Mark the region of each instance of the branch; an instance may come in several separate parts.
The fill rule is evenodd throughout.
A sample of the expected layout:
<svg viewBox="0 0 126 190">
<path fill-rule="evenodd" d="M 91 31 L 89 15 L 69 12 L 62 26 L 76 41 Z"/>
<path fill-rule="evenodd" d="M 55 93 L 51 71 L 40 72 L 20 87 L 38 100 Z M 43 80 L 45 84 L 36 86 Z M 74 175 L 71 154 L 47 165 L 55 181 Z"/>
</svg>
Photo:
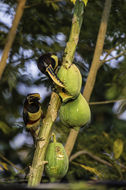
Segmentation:
<svg viewBox="0 0 126 190">
<path fill-rule="evenodd" d="M 18 167 L 6 158 L 0 153 L 0 157 L 10 165 L 13 167 L 21 173 L 25 173 L 24 170 L 19 169 Z"/>
<path fill-rule="evenodd" d="M 79 36 L 81 28 L 81 27 L 83 20 L 84 7 L 84 3 L 82 2 L 77 2 L 80 0 L 77 0 L 75 4 L 74 13 L 73 17 L 72 22 L 71 30 L 68 42 L 67 41 L 66 47 L 64 52 L 63 63 L 61 63 L 67 67 L 69 67 L 71 64 L 73 60 L 76 48 L 79 40 Z"/>
<path fill-rule="evenodd" d="M 86 100 L 89 101 L 91 94 L 93 90 L 96 78 L 97 73 L 99 68 L 100 62 L 100 57 L 102 53 L 103 49 L 104 42 L 105 38 L 106 31 L 107 29 L 107 25 L 110 12 L 111 6 L 112 1 L 110 0 L 106 0 L 105 3 L 105 4 L 101 20 L 101 22 L 98 34 L 95 50 L 91 66 L 90 70 L 86 83 L 83 94 Z"/>
<path fill-rule="evenodd" d="M 25 9 L 30 8 L 37 6 L 40 6 L 42 4 L 40 3 L 35 3 L 33 4 L 24 6 Z"/>
<path fill-rule="evenodd" d="M 30 60 L 31 60 L 35 57 L 33 56 L 25 58 L 20 58 L 16 60 L 12 60 L 14 61 L 10 63 L 12 64 L 16 64 L 15 63 L 23 61 L 24 62 Z"/>
<path fill-rule="evenodd" d="M 30 8 L 37 6 L 39 6 L 43 3 L 34 3 L 30 5 L 28 5 L 24 7 L 25 9 Z M 46 0 L 45 3 L 51 3 L 60 2 L 64 0 L 52 0 L 54 1 L 50 0 Z"/>
<path fill-rule="evenodd" d="M 108 50 L 104 50 L 106 51 L 106 54 L 103 60 L 100 61 L 100 65 L 101 67 L 102 63 L 106 62 L 107 57 L 111 54 L 111 52 L 115 50 L 116 47 L 114 47 Z"/>
<path fill-rule="evenodd" d="M 82 154 L 87 154 L 89 156 L 93 159 L 101 163 L 110 167 L 116 167 L 114 165 L 107 161 L 103 159 L 102 159 L 99 157 L 95 155 L 87 150 L 81 150 L 83 151 L 79 151 L 74 154 L 70 157 L 70 162 L 71 162 L 79 156 L 84 155 Z M 126 166 L 120 163 L 117 164 L 121 167 L 121 168 L 126 169 Z"/>
<path fill-rule="evenodd" d="M 70 156 L 71 151 L 72 151 L 77 138 L 79 131 L 72 129 L 71 128 L 70 133 L 68 137 L 65 145 L 65 149 L 68 156 Z"/>
<path fill-rule="evenodd" d="M 116 100 L 111 100 L 105 101 L 93 102 L 89 102 L 90 105 L 94 105 L 107 104 L 114 103 L 120 101 L 126 101 L 126 99 L 120 99 Z"/>
<path fill-rule="evenodd" d="M 3 73 L 6 66 L 6 62 L 8 57 L 9 52 L 11 48 L 16 34 L 17 28 L 23 13 L 25 2 L 26 4 L 26 0 L 19 0 L 18 3 L 15 16 L 13 22 L 12 26 L 9 33 L 8 34 L 7 41 L 4 48 L 0 63 L 0 80 L 1 78 Z"/>
<path fill-rule="evenodd" d="M 74 154 L 70 157 L 70 162 L 77 158 L 77 157 L 83 155 L 81 154 L 86 154 L 95 160 L 99 162 L 108 166 L 112 167 L 112 164 L 105 160 L 104 160 L 97 156 L 86 150 L 82 150 L 84 151 L 79 151 Z"/>
<path fill-rule="evenodd" d="M 106 63 L 104 62 L 109 62 L 114 59 L 116 59 L 121 56 L 125 54 L 126 52 L 126 50 L 125 50 L 119 54 L 118 55 L 107 60 L 105 59 L 101 60 L 101 64 Z"/>
<path fill-rule="evenodd" d="M 100 57 L 102 53 L 103 49 L 104 41 L 107 27 L 108 19 L 111 7 L 112 0 L 106 0 L 101 20 L 101 22 L 97 39 L 97 41 L 95 49 L 94 55 L 91 66 L 90 70 L 86 83 L 84 90 L 83 95 L 88 102 L 90 99 L 91 94 L 93 90 L 96 78 L 97 73 L 100 65 Z M 67 152 L 67 153 L 69 157 L 71 153 L 77 137 L 79 132 L 73 129 L 70 132 L 69 136 L 66 143 L 65 148 Z M 71 139 L 74 139 L 74 141 L 71 141 Z"/>
</svg>

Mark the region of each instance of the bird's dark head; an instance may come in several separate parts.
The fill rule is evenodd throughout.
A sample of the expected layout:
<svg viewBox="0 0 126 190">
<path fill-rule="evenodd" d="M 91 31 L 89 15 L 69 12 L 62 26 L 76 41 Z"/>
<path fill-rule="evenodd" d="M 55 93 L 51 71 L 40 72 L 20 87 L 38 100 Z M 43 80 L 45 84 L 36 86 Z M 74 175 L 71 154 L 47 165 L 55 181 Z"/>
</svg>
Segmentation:
<svg viewBox="0 0 126 190">
<path fill-rule="evenodd" d="M 57 67 L 58 65 L 58 57 L 55 55 L 50 53 L 46 53 L 46 54 L 41 55 L 38 60 L 37 65 L 39 69 L 42 73 L 47 74 L 48 73 L 47 68 L 51 65 L 54 71 Z"/>
<path fill-rule="evenodd" d="M 33 94 L 28 94 L 26 98 L 26 99 L 29 105 L 30 104 L 39 102 L 40 98 L 40 94 L 38 93 L 31 93 Z"/>
</svg>

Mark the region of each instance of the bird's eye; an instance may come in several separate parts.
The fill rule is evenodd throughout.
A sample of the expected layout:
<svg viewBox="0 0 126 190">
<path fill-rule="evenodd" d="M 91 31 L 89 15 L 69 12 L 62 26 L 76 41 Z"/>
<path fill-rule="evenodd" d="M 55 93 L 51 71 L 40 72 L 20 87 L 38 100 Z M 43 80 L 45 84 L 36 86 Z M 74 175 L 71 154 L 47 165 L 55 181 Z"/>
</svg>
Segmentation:
<svg viewBox="0 0 126 190">
<path fill-rule="evenodd" d="M 45 62 L 44 61 L 44 66 L 47 67 L 48 67 L 48 64 Z"/>
</svg>

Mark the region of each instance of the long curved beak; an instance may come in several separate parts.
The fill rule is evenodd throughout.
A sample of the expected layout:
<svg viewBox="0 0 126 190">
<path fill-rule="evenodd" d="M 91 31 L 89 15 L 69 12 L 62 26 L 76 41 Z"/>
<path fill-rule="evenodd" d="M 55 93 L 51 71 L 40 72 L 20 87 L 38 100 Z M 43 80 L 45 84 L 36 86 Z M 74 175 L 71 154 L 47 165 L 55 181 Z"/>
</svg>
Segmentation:
<svg viewBox="0 0 126 190">
<path fill-rule="evenodd" d="M 65 87 L 58 77 L 56 75 L 53 68 L 52 69 L 52 65 L 49 65 L 46 69 L 46 70 L 51 78 L 54 82 L 54 83 L 63 88 Z"/>
</svg>

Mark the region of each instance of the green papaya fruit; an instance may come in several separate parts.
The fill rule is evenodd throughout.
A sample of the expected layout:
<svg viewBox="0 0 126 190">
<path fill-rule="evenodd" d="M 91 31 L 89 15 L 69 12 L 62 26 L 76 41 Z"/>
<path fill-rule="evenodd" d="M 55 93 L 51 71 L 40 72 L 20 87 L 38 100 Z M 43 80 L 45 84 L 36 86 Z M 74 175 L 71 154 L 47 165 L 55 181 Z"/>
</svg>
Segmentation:
<svg viewBox="0 0 126 190">
<path fill-rule="evenodd" d="M 67 102 L 70 99 L 74 99 L 79 95 L 81 88 L 82 82 L 82 78 L 81 74 L 79 70 L 75 64 L 73 64 L 68 68 L 66 68 L 63 64 L 60 68 L 57 74 L 57 75 L 60 80 L 64 85 L 66 87 L 62 88 L 65 91 L 61 91 L 60 90 L 59 95 L 62 99 L 63 102 Z"/>
<path fill-rule="evenodd" d="M 89 106 L 87 102 L 84 97 L 83 97 L 81 93 L 80 94 L 75 100 L 72 100 L 68 102 L 63 104 L 62 102 L 62 104 L 59 111 L 60 120 L 61 120 L 63 124 L 69 127 L 81 127 L 85 124 L 90 120 L 91 114 Z"/>
<path fill-rule="evenodd" d="M 45 171 L 51 182 L 54 182 L 62 178 L 66 175 L 68 168 L 69 164 L 68 157 L 66 153 L 63 145 L 55 140 L 53 141 L 55 142 L 50 142 L 47 148 L 47 150 L 45 160 L 49 162 L 45 165 Z"/>
</svg>

